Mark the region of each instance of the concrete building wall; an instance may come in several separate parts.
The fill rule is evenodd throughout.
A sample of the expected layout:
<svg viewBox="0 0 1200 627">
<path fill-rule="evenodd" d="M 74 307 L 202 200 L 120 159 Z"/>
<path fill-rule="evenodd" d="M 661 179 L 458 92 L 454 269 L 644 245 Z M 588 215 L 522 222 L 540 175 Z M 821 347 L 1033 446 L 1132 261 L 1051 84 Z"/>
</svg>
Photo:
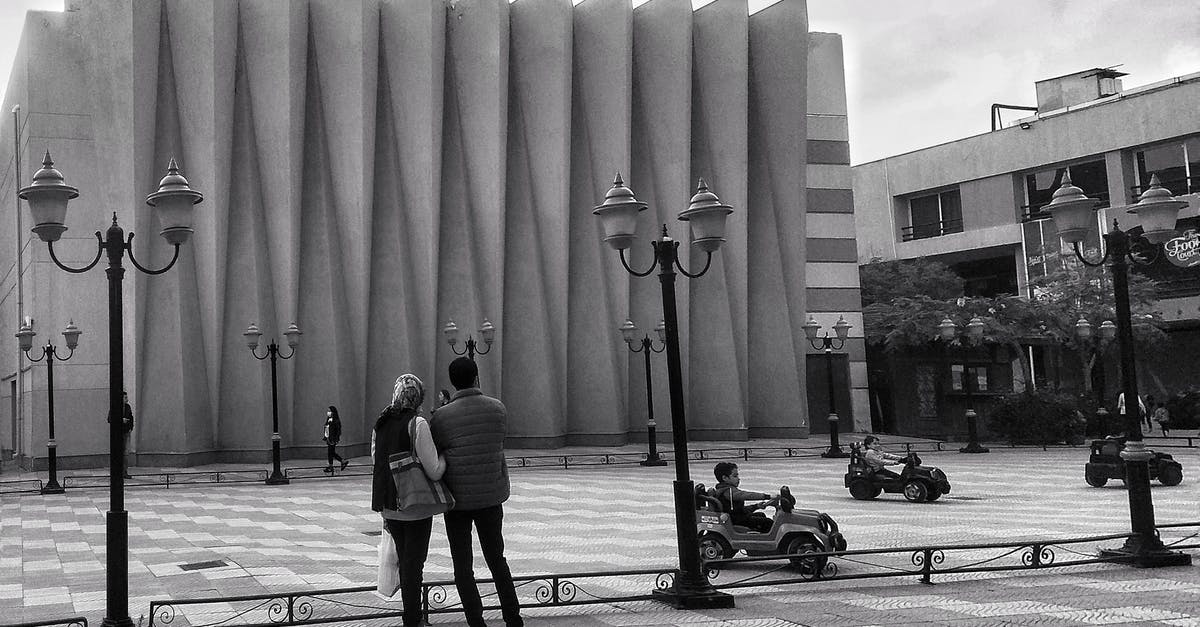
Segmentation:
<svg viewBox="0 0 1200 627">
<path fill-rule="evenodd" d="M 134 238 L 137 260 L 150 268 L 170 260 L 145 201 L 173 156 L 205 201 L 196 207 L 196 231 L 172 271 L 152 278 L 130 270 L 125 279 L 125 379 L 138 420 L 133 443 L 142 464 L 180 464 L 216 460 L 265 460 L 271 434 L 271 368 L 246 354 L 242 331 L 256 321 L 270 342 L 295 320 L 304 332 L 294 358 L 278 362 L 280 430 L 287 456 L 319 456 L 325 406 L 338 405 L 351 454 L 361 454 L 397 375 L 414 371 L 434 395 L 453 356 L 440 331 L 449 318 L 467 333 L 488 318 L 499 329 L 493 351 L 479 357 L 482 387 L 508 403 L 512 445 L 617 444 L 644 436 L 646 406 L 641 356 L 629 354 L 616 327 L 628 316 L 647 331 L 662 317 L 658 280 L 629 278 L 591 213 L 618 171 L 648 206 L 629 262 L 636 268 L 649 265 L 650 244 L 666 222 L 690 271 L 705 261 L 687 245 L 688 228 L 676 220 L 702 177 L 734 210 L 725 244 L 705 277 L 677 281 L 688 424 L 695 438 L 808 435 L 803 324 L 811 307 L 820 320 L 842 311 L 856 328 L 851 363 L 860 422 L 861 350 L 840 47 L 835 35 L 808 36 L 804 1 L 787 0 L 748 17 L 745 0 L 719 0 L 694 13 L 688 0 L 654 0 L 634 10 L 626 0 L 517 0 L 468 0 L 448 4 L 403 0 L 277 2 L 270 0 L 90 0 L 67 14 L 30 13 L 5 107 L 21 104 L 23 171 L 8 170 L 0 191 L 8 198 L 29 179 L 45 149 L 81 196 L 71 203 L 66 237 L 54 249 L 67 263 L 86 264 L 96 249 L 90 230 L 109 224 L 113 210 Z M 101 461 L 105 423 L 95 413 L 107 400 L 106 284 L 101 271 L 72 276 L 53 267 L 23 208 L 25 314 L 37 316 L 40 341 L 74 319 L 84 331 L 76 357 L 55 369 L 61 456 L 65 465 Z M 0 313 L 17 329 L 15 242 L 0 246 Z M 41 456 L 43 397 L 24 394 L 23 452 Z M 653 363 L 659 430 L 671 428 L 664 362 Z M 12 121 L 0 125 L 0 164 L 12 151 Z M 0 351 L 3 375 L 18 371 L 14 351 Z M 20 388 L 45 391 L 40 365 Z M 15 224 L 12 202 L 0 214 Z"/>
</svg>

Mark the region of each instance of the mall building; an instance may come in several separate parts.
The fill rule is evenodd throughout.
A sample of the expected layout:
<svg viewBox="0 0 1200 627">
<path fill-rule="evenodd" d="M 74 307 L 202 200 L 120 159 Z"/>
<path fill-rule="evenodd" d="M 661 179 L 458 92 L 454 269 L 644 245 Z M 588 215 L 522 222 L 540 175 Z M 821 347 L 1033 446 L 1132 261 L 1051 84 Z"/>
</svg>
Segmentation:
<svg viewBox="0 0 1200 627">
<path fill-rule="evenodd" d="M 1200 223 L 1200 72 L 1126 89 L 1124 73 L 1100 67 L 1035 82 L 1036 106 L 992 105 L 993 129 L 989 132 L 853 167 L 859 263 L 926 257 L 945 263 L 964 278 L 966 295 L 1031 294 L 1030 283 L 1063 258 L 1062 244 L 1045 208 L 1069 169 L 1072 183 L 1103 203 L 1090 246 L 1097 249 L 1099 229 L 1109 229 L 1116 218 L 1122 229 L 1140 232 L 1138 218 L 1119 207 L 1135 203 L 1154 173 L 1175 196 L 1188 201 L 1177 227 L 1182 236 Z M 965 390 L 950 385 L 937 355 L 880 355 L 871 359 L 872 401 L 877 429 L 915 435 L 961 436 L 964 431 Z M 1193 386 L 1199 374 L 1190 356 L 1200 347 L 1200 269 L 1163 254 L 1147 269 L 1135 267 L 1157 281 L 1159 302 L 1177 359 L 1155 359 L 1141 371 L 1140 391 L 1161 397 Z M 1021 372 L 1003 352 L 981 350 L 954 358 L 951 368 L 977 378 L 984 415 L 989 396 L 1021 387 Z M 1033 344 L 1033 377 L 1055 378 L 1054 363 Z M 998 124 L 1006 113 L 1012 121 Z"/>
<path fill-rule="evenodd" d="M 15 112 L 0 125 L 1 204 L 0 313 L 11 339 L 0 355 L 0 449 L 26 466 L 45 467 L 48 390 L 45 363 L 29 363 L 12 337 L 22 320 L 33 318 L 37 345 L 63 344 L 61 331 L 71 320 L 83 331 L 72 359 L 55 363 L 54 395 L 58 457 L 64 468 L 105 464 L 108 391 L 107 284 L 102 269 L 71 275 L 56 268 L 16 192 L 28 184 L 47 150 L 68 184 L 79 188 L 54 251 L 65 264 L 84 265 L 97 253 L 94 232 L 119 219 L 144 267 L 161 267 L 171 255 L 147 202 L 173 157 L 204 202 L 196 206 L 195 231 L 173 270 L 155 277 L 127 268 L 124 284 L 124 378 L 135 416 L 132 462 L 145 466 L 269 460 L 272 435 L 272 368 L 252 357 L 242 334 L 252 322 L 280 345 L 291 322 L 303 332 L 293 358 L 278 362 L 279 434 L 285 457 L 323 457 L 322 429 L 328 405 L 339 408 L 348 453 L 365 455 L 375 417 L 390 400 L 394 378 L 409 371 L 425 380 L 429 407 L 455 354 L 442 335 L 449 320 L 478 341 L 485 320 L 495 327 L 495 341 L 478 360 L 482 389 L 507 403 L 509 446 L 618 445 L 646 440 L 647 384 L 641 355 L 630 353 L 618 329 L 627 318 L 651 336 L 663 313 L 659 280 L 627 274 L 593 214 L 618 173 L 648 209 L 641 214 L 629 264 L 645 269 L 664 223 L 693 273 L 705 260 L 678 219 L 702 179 L 732 210 L 723 244 L 704 277 L 677 280 L 686 420 L 693 439 L 806 438 L 827 431 L 826 358 L 809 344 L 802 327 L 811 316 L 828 332 L 842 315 L 851 326 L 849 342 L 832 357 L 842 432 L 869 427 L 841 39 L 837 34 L 810 33 L 804 0 L 783 0 L 750 16 L 746 0 L 718 0 L 694 10 L 691 0 L 651 0 L 634 8 L 630 0 L 295 0 L 67 0 L 64 12 L 28 12 L 3 110 Z M 652 374 L 660 445 L 668 446 L 671 427 L 665 356 L 654 354 Z"/>
</svg>

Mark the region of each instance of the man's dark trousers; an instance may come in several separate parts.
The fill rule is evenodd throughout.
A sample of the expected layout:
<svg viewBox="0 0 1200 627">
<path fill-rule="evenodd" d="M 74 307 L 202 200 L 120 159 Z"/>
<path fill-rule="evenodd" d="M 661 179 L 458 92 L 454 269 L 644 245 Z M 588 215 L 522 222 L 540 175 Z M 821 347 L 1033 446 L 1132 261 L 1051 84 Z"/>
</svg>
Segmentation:
<svg viewBox="0 0 1200 627">
<path fill-rule="evenodd" d="M 455 582 L 464 610 L 468 625 L 474 627 L 485 625 L 482 616 L 482 603 L 472 566 L 473 556 L 471 534 L 471 527 L 473 522 L 479 538 L 482 553 L 494 580 L 505 623 L 509 627 L 519 627 L 524 624 L 519 614 L 519 605 L 510 569 L 504 556 L 504 544 L 502 532 L 503 509 L 501 504 L 490 507 L 472 510 L 453 510 L 445 513 L 444 518 L 453 565 Z"/>
</svg>

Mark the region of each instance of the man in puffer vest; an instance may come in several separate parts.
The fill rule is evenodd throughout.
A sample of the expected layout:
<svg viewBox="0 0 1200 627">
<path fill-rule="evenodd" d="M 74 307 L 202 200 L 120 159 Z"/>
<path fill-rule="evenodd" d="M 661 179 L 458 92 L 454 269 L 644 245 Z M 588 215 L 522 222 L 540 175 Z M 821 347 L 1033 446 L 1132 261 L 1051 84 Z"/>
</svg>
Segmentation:
<svg viewBox="0 0 1200 627">
<path fill-rule="evenodd" d="M 503 514 L 502 504 L 509 498 L 509 481 L 503 446 L 506 430 L 506 409 L 501 401 L 482 394 L 477 386 L 478 368 L 471 359 L 463 357 L 454 360 L 449 367 L 449 379 L 455 390 L 450 402 L 434 411 L 430 420 L 434 442 L 445 457 L 446 468 L 443 479 L 457 501 L 454 508 L 443 515 L 453 564 L 455 582 L 469 627 L 486 626 L 482 614 L 482 602 L 473 571 L 471 528 L 474 524 L 485 560 L 492 574 L 505 623 L 509 627 L 523 626 L 513 579 L 505 557 L 502 528 Z"/>
</svg>

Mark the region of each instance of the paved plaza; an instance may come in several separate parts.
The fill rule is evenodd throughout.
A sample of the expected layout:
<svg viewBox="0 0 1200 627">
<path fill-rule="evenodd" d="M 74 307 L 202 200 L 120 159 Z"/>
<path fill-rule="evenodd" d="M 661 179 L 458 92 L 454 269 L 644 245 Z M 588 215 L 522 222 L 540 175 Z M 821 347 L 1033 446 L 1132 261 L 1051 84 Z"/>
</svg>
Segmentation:
<svg viewBox="0 0 1200 627">
<path fill-rule="evenodd" d="M 125 497 L 130 520 L 130 613 L 136 623 L 147 614 L 151 600 L 337 588 L 373 584 L 380 520 L 370 509 L 368 476 L 296 479 L 290 485 L 270 487 L 255 483 L 129 488 Z M 735 590 L 737 609 L 681 613 L 650 601 L 577 607 L 535 608 L 526 611 L 530 625 L 707 625 L 1114 624 L 1200 625 L 1200 566 L 1140 570 L 1118 565 L 1099 564 L 1048 570 L 945 576 L 926 586 L 915 577 L 837 581 Z M 853 501 L 841 484 L 846 462 L 811 456 L 739 460 L 744 488 L 770 490 L 789 484 L 800 505 L 828 512 L 839 524 L 852 549 L 1020 540 L 1029 537 L 1060 538 L 1126 532 L 1129 526 L 1128 499 L 1119 481 L 1099 489 L 1087 487 L 1082 476 L 1086 447 L 1049 450 L 994 448 L 991 454 L 921 453 L 926 463 L 946 470 L 954 490 L 936 503 L 912 504 L 893 494 L 869 502 Z M 514 468 L 505 523 L 509 562 L 516 575 L 668 567 L 677 563 L 671 489 L 675 468 L 622 465 L 564 469 Z M 82 614 L 98 625 L 103 615 L 106 489 L 91 487 L 56 496 L 0 495 L 0 624 Z M 1200 452 L 1194 448 L 1171 449 L 1186 469 L 1182 486 L 1152 488 L 1159 524 L 1200 521 Z M 451 564 L 441 519 L 436 521 L 425 581 L 451 580 Z M 692 461 L 692 479 L 711 485 L 713 461 Z M 433 625 L 461 624 L 461 614 L 433 614 Z M 754 575 L 743 566 L 728 569 L 721 577 Z M 486 568 L 477 556 L 477 575 L 487 577 Z M 172 625 L 192 624 L 178 617 Z"/>
</svg>

